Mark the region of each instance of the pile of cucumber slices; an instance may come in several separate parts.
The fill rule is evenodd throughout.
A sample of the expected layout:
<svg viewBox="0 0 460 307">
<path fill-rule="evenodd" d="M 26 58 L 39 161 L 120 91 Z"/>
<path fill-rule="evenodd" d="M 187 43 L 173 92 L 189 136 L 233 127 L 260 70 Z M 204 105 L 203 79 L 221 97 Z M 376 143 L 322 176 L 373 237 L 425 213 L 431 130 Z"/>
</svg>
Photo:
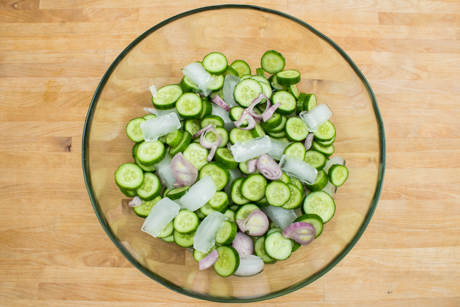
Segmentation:
<svg viewBox="0 0 460 307">
<path fill-rule="evenodd" d="M 126 127 L 127 136 L 135 143 L 132 149 L 133 162 L 121 165 L 115 172 L 115 181 L 123 194 L 133 199 L 128 203 L 136 215 L 146 219 L 141 230 L 166 242 L 193 249 L 193 255 L 202 270 L 212 267 L 221 276 L 251 276 L 261 272 L 265 264 L 271 264 L 286 259 L 302 245 L 308 245 L 321 235 L 324 226 L 335 214 L 336 206 L 332 196 L 349 177 L 344 158 L 333 156 L 336 130 L 330 119 L 332 112 L 325 104 L 318 104 L 315 94 L 299 92 L 297 85 L 301 80 L 301 73 L 294 69 L 285 69 L 285 58 L 277 51 L 269 50 L 261 57 L 261 65 L 253 76 L 250 66 L 243 60 L 236 60 L 229 64 L 224 54 L 217 52 L 208 53 L 201 62 L 193 62 L 182 69 L 184 76 L 178 84 L 167 85 L 158 89 L 151 87 L 153 108 L 145 108 L 146 115 L 130 120 Z"/>
</svg>

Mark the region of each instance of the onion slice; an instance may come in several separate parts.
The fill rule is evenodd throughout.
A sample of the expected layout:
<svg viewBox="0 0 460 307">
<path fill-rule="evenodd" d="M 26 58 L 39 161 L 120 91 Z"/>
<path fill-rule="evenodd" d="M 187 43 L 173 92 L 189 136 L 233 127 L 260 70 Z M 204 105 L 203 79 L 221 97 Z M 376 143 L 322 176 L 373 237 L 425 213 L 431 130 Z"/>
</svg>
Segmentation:
<svg viewBox="0 0 460 307">
<path fill-rule="evenodd" d="M 280 179 L 282 175 L 282 171 L 280 167 L 272 157 L 267 154 L 263 154 L 258 158 L 257 163 L 257 168 L 262 175 L 266 178 L 270 180 L 276 180 Z"/>
<path fill-rule="evenodd" d="M 142 203 L 142 201 L 140 197 L 139 196 L 135 196 L 128 204 L 128 206 L 133 208 L 141 205 Z"/>
<path fill-rule="evenodd" d="M 241 118 L 234 122 L 235 126 L 242 130 L 249 130 L 253 129 L 256 125 L 256 121 L 253 116 L 249 113 L 247 109 L 245 109 L 242 113 Z M 241 127 L 241 126 L 246 119 L 248 123 L 247 127 Z"/>
<path fill-rule="evenodd" d="M 192 138 L 195 138 L 199 136 L 213 126 L 211 125 L 213 124 L 210 124 L 200 130 L 192 136 L 194 137 Z"/>
<path fill-rule="evenodd" d="M 265 122 L 269 120 L 273 115 L 277 109 L 281 106 L 281 103 L 277 103 L 275 104 L 269 108 L 268 108 L 263 112 L 262 117 L 263 121 Z"/>
<path fill-rule="evenodd" d="M 266 110 L 270 109 L 271 103 L 269 99 L 265 94 L 261 93 L 260 93 L 258 97 L 255 99 L 253 101 L 250 106 L 246 109 L 251 116 L 256 119 L 260 119 L 259 120 L 263 118 L 263 113 L 262 115 L 255 113 L 255 111 L 253 109 L 256 105 L 260 103 L 264 98 L 268 101 L 267 102 Z"/>
<path fill-rule="evenodd" d="M 222 137 L 217 133 L 216 129 L 216 125 L 214 125 L 209 128 L 203 133 L 201 134 L 200 139 L 200 145 L 204 148 L 211 149 L 209 154 L 206 161 L 210 162 L 213 158 L 219 145 L 222 143 Z M 216 141 L 210 143 L 207 139 L 206 141 L 206 136 L 208 132 L 213 132 L 217 137 Z"/>
<path fill-rule="evenodd" d="M 249 173 L 255 173 L 256 171 L 256 167 L 257 159 L 252 159 L 254 160 L 250 160 L 247 165 L 247 169 Z"/>
<path fill-rule="evenodd" d="M 195 183 L 197 179 L 198 175 L 198 171 L 193 164 L 186 159 L 180 151 L 179 153 L 174 156 L 171 162 L 171 168 L 173 175 L 179 183 L 180 183 L 184 186 L 189 186 Z"/>
<path fill-rule="evenodd" d="M 215 249 L 208 255 L 204 258 L 199 261 L 199 270 L 204 270 L 209 268 L 214 265 L 214 264 L 218 259 L 219 255 L 217 250 Z"/>
<path fill-rule="evenodd" d="M 264 265 L 262 258 L 254 255 L 240 255 L 240 263 L 238 268 L 234 275 L 240 277 L 248 277 L 256 275 L 263 271 Z"/>
<path fill-rule="evenodd" d="M 230 107 L 220 96 L 216 94 L 213 98 L 212 101 L 217 105 L 221 107 L 228 112 L 230 111 Z"/>
<path fill-rule="evenodd" d="M 236 249 L 239 255 L 252 255 L 254 252 L 254 244 L 251 238 L 247 235 L 243 233 L 239 232 L 237 232 L 234 239 L 232 243 L 232 247 Z"/>
<path fill-rule="evenodd" d="M 156 113 L 156 109 L 152 108 L 150 108 L 146 107 L 145 109 L 144 107 L 144 111 L 149 114 L 155 114 L 156 116 L 157 111 Z"/>
<path fill-rule="evenodd" d="M 314 138 L 314 133 L 309 133 L 305 140 L 304 144 L 305 148 L 307 151 L 311 148 Z"/>
<path fill-rule="evenodd" d="M 314 227 L 310 224 L 305 222 L 295 222 L 284 229 L 282 233 L 283 237 L 291 239 L 298 243 L 302 245 L 307 245 L 315 239 L 316 235 L 316 231 Z"/>
<path fill-rule="evenodd" d="M 157 98 L 157 90 L 155 86 L 153 85 L 152 84 L 149 88 L 151 93 L 153 97 L 153 98 Z"/>
<path fill-rule="evenodd" d="M 245 220 L 237 220 L 237 224 L 242 231 L 251 236 L 261 236 L 266 233 L 269 227 L 269 221 L 266 215 L 262 210 L 256 209 L 251 212 Z"/>
<path fill-rule="evenodd" d="M 179 188 L 185 186 L 183 184 L 177 181 L 173 184 L 174 189 L 175 188 Z"/>
</svg>

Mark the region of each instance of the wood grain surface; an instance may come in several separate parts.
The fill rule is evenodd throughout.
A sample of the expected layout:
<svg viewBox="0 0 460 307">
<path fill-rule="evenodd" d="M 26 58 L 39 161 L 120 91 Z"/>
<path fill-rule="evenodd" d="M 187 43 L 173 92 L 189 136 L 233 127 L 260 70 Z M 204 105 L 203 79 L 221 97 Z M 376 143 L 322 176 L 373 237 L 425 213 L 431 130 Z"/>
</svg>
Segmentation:
<svg viewBox="0 0 460 307">
<path fill-rule="evenodd" d="M 0 0 L 0 306 L 108 306 L 112 307 L 163 306 L 210 306 L 219 304 L 193 299 L 176 293 L 147 278 L 129 263 L 105 234 L 92 209 L 83 179 L 80 156 L 83 125 L 91 98 L 101 77 L 114 59 L 131 41 L 150 27 L 171 16 L 199 6 L 227 3 L 223 1 L 147 0 Z M 335 268 L 311 285 L 286 296 L 247 306 L 319 306 L 323 307 L 368 306 L 460 306 L 460 0 L 261 0 L 235 3 L 253 4 L 283 11 L 305 21 L 332 39 L 347 52 L 367 77 L 376 95 L 384 121 L 387 139 L 387 166 L 383 192 L 372 221 L 358 244 Z"/>
</svg>

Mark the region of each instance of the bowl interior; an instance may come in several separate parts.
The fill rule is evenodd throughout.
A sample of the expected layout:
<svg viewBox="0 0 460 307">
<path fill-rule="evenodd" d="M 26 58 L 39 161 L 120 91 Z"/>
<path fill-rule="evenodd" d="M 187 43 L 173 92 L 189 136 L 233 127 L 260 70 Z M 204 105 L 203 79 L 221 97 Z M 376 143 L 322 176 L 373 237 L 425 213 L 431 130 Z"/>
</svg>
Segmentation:
<svg viewBox="0 0 460 307">
<path fill-rule="evenodd" d="M 382 123 L 372 91 L 359 70 L 335 44 L 302 22 L 278 12 L 252 7 L 231 5 L 194 10 L 174 17 L 152 28 L 131 44 L 117 59 L 104 77 L 95 95 L 88 116 L 84 138 L 83 153 L 85 177 L 96 214 L 110 237 L 130 261 L 144 273 L 176 291 L 200 298 L 220 301 L 251 300 L 267 299 L 291 292 L 314 281 L 338 263 L 357 241 L 367 225 L 376 206 L 381 187 L 384 165 L 384 140 Z M 225 54 L 230 62 L 242 58 L 250 64 L 254 75 L 263 52 L 274 48 L 286 57 L 286 67 L 300 70 L 303 79 L 298 85 L 299 91 L 317 94 L 318 102 L 327 104 L 335 114 L 331 119 L 337 130 L 337 138 L 334 144 L 336 154 L 346 159 L 350 174 L 348 181 L 334 196 L 337 208 L 334 218 L 325 225 L 323 234 L 307 247 L 302 247 L 287 260 L 266 266 L 261 274 L 250 278 L 220 277 L 212 270 L 199 271 L 197 263 L 186 249 L 151 237 L 140 230 L 143 221 L 126 204 L 129 200 L 119 190 L 114 181 L 114 172 L 120 164 L 133 161 L 131 154 L 133 143 L 125 134 L 125 127 L 130 119 L 144 115 L 143 107 L 152 107 L 149 85 L 153 84 L 158 87 L 179 82 L 182 76 L 181 68 L 213 51 L 219 51 Z"/>
</svg>

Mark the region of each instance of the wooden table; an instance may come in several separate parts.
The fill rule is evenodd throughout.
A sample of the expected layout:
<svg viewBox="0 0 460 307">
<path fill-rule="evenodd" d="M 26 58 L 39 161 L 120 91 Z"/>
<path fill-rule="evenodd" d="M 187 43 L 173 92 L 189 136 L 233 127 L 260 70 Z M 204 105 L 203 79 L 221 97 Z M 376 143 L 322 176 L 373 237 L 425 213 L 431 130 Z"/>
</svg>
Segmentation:
<svg viewBox="0 0 460 307">
<path fill-rule="evenodd" d="M 80 157 L 82 129 L 89 104 L 97 84 L 112 61 L 130 42 L 147 29 L 166 18 L 195 7 L 223 3 L 227 1 L 143 0 L 0 0 L 0 7 L 0 300 L 0 306 L 172 306 L 210 306 L 215 304 L 189 298 L 175 293 L 149 279 L 128 263 L 105 234 L 92 209 L 83 180 Z M 373 87 L 384 119 L 387 139 L 387 168 L 383 192 L 373 219 L 360 241 L 338 266 L 310 286 L 286 296 L 253 306 L 460 306 L 460 5 L 460 1 L 450 0 L 346 0 L 261 0 L 248 3 L 284 11 L 306 21 L 339 44 L 361 68 Z"/>
</svg>

